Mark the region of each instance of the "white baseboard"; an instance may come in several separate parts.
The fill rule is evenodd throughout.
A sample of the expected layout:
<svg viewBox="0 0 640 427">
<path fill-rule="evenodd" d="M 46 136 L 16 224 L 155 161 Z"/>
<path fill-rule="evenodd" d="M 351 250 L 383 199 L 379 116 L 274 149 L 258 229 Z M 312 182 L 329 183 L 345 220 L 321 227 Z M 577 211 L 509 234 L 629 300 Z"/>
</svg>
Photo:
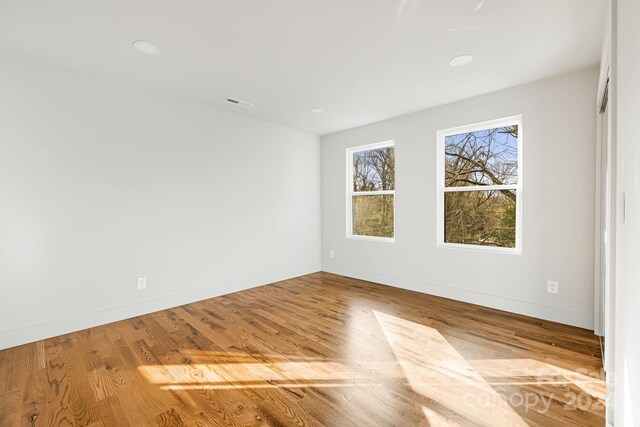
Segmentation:
<svg viewBox="0 0 640 427">
<path fill-rule="evenodd" d="M 510 298 L 466 290 L 450 286 L 378 273 L 331 264 L 332 265 L 322 264 L 323 271 L 378 283 L 409 290 L 497 309 L 546 320 L 593 330 L 593 317 L 591 313 L 583 312 Z"/>
<path fill-rule="evenodd" d="M 321 270 L 320 263 L 309 265 L 224 283 L 220 283 L 205 287 L 125 305 L 75 315 L 12 329 L 0 331 L 0 349 L 8 348 L 105 324 L 198 301 L 300 276 L 313 273 Z"/>
</svg>

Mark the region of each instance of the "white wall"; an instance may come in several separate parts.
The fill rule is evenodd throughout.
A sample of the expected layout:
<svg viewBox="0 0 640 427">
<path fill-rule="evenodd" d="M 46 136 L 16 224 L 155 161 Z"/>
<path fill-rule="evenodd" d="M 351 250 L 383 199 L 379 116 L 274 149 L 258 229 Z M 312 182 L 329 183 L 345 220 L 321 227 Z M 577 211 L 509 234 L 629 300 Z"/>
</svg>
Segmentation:
<svg viewBox="0 0 640 427">
<path fill-rule="evenodd" d="M 616 427 L 630 427 L 640 425 L 640 305 L 640 139 L 637 126 L 640 120 L 640 30 L 636 20 L 640 13 L 640 3 L 636 0 L 616 0 L 614 6 L 613 101 L 613 135 L 618 149 L 617 170 L 617 181 L 618 201 L 624 200 L 624 210 L 620 204 L 617 228 L 615 303 L 615 364 L 614 419 Z M 622 210 L 626 212 L 622 223 Z"/>
<path fill-rule="evenodd" d="M 593 326 L 594 264 L 595 110 L 598 70 L 593 68 L 388 120 L 322 137 L 322 270 L 366 279 L 588 328 Z M 518 114 L 523 114 L 524 150 L 523 179 L 523 255 L 500 254 L 436 247 L 436 134 L 439 130 Z M 392 139 L 396 141 L 396 243 L 385 243 L 345 239 L 345 148 Z M 559 295 L 547 294 L 547 279 L 559 280 Z M 328 257 L 331 249 L 335 250 L 335 258 Z"/>
<path fill-rule="evenodd" d="M 55 66 L 4 55 L 0 59 L 0 348 L 6 347 L 319 270 L 320 266 L 320 141 L 316 136 L 233 114 Z M 148 290 L 137 291 L 137 276 L 148 277 Z"/>
</svg>

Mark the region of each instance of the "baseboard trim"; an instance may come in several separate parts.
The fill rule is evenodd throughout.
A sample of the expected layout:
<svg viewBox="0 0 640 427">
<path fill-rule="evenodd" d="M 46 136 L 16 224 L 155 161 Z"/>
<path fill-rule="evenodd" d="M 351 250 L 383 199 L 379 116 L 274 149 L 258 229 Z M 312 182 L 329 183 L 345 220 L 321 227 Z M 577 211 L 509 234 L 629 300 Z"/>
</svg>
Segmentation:
<svg viewBox="0 0 640 427">
<path fill-rule="evenodd" d="M 219 296 L 321 271 L 321 265 L 319 263 L 298 267 L 224 283 L 220 283 L 197 289 L 164 296 L 121 306 L 111 307 L 86 313 L 79 314 L 2 331 L 0 331 L 0 350 L 93 327 L 179 306 Z"/>
<path fill-rule="evenodd" d="M 584 312 L 552 306 L 462 289 L 450 286 L 363 270 L 332 264 L 322 264 L 322 271 L 374 282 L 409 290 L 497 309 L 583 328 L 593 330 L 593 317 L 591 313 Z"/>
</svg>

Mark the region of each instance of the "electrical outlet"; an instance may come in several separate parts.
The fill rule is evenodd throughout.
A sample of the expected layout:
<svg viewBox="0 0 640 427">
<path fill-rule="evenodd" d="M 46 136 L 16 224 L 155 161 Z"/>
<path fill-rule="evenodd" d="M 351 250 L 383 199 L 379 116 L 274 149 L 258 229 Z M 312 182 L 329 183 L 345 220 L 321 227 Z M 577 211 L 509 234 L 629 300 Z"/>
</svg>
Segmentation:
<svg viewBox="0 0 640 427">
<path fill-rule="evenodd" d="M 147 285 L 147 278 L 145 277 L 139 277 L 137 280 L 138 290 L 146 289 Z"/>
<path fill-rule="evenodd" d="M 559 285 L 558 281 L 554 281 L 550 280 L 548 282 L 548 293 L 554 294 L 558 294 L 559 289 Z"/>
<path fill-rule="evenodd" d="M 334 250 L 330 250 L 329 253 L 330 258 L 334 258 L 335 256 L 335 252 Z"/>
</svg>

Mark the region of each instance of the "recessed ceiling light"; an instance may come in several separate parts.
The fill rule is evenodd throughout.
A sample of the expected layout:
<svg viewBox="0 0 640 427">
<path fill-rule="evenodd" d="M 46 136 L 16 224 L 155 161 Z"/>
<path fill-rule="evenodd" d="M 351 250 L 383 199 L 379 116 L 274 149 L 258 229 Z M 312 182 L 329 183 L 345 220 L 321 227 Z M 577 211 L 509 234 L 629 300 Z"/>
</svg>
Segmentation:
<svg viewBox="0 0 640 427">
<path fill-rule="evenodd" d="M 309 111 L 312 113 L 317 114 L 323 113 L 326 111 L 322 108 L 313 108 Z"/>
<path fill-rule="evenodd" d="M 449 62 L 449 65 L 453 67 L 457 67 L 464 66 L 468 64 L 473 61 L 473 56 L 466 54 L 465 55 L 461 55 L 454 58 Z"/>
<path fill-rule="evenodd" d="M 152 43 L 147 41 L 140 40 L 133 42 L 133 46 L 140 52 L 149 55 L 157 55 L 161 52 L 160 51 L 159 47 Z"/>
</svg>

